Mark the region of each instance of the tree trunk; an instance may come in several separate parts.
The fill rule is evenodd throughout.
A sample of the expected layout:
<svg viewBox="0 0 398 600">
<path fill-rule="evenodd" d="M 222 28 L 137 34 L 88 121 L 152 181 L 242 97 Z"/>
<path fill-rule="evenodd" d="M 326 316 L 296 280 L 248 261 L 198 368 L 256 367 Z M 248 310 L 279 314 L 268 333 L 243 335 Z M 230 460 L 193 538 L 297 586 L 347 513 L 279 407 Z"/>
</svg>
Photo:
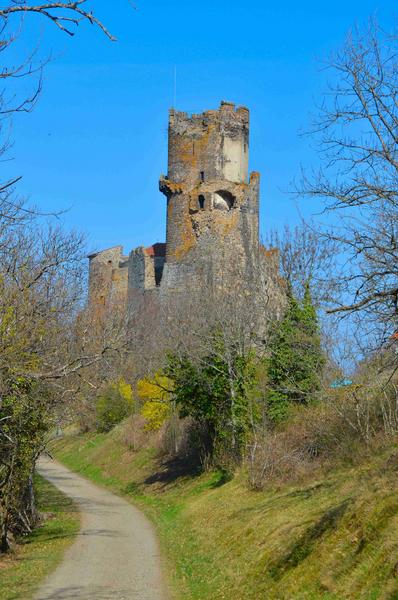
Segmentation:
<svg viewBox="0 0 398 600">
<path fill-rule="evenodd" d="M 1 532 L 0 547 L 0 551 L 1 553 L 5 553 L 9 551 L 10 549 L 10 545 L 8 535 L 8 520 L 7 515 L 1 525 Z"/>
<path fill-rule="evenodd" d="M 24 512 L 28 517 L 30 522 L 32 528 L 37 522 L 39 517 L 38 512 L 36 506 L 34 486 L 33 477 L 33 469 L 27 483 L 24 495 L 22 508 Z"/>
</svg>

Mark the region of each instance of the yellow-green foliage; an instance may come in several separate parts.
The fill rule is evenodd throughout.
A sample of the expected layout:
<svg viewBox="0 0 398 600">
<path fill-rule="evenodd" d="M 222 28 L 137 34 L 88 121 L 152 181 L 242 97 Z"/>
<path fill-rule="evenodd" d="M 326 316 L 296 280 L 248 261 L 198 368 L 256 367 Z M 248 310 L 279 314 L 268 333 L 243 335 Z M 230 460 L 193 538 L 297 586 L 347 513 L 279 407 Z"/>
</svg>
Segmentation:
<svg viewBox="0 0 398 600">
<path fill-rule="evenodd" d="M 122 379 L 117 383 L 117 388 L 120 395 L 124 400 L 132 406 L 133 404 L 133 396 L 132 389 L 131 385 L 127 383 Z"/>
<path fill-rule="evenodd" d="M 96 406 L 97 420 L 97 429 L 100 431 L 109 431 L 114 426 L 120 422 L 132 412 L 134 407 L 134 400 L 131 386 L 122 379 L 118 381 L 110 383 L 102 392 L 98 398 Z"/>
<path fill-rule="evenodd" d="M 171 392 L 173 388 L 173 381 L 159 372 L 152 378 L 145 378 L 137 382 L 137 392 L 140 399 L 144 401 L 141 412 L 146 421 L 145 429 L 148 431 L 157 431 L 171 414 L 172 410 Z"/>
</svg>

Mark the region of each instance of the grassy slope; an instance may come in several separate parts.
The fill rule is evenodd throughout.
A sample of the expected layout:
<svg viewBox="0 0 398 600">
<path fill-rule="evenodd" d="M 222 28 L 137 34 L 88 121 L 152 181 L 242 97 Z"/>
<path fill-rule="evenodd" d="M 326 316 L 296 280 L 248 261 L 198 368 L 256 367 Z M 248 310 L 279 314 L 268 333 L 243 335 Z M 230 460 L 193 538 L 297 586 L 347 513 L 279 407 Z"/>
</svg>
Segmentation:
<svg viewBox="0 0 398 600">
<path fill-rule="evenodd" d="M 41 477 L 37 476 L 36 484 L 39 510 L 52 515 L 46 521 L 29 536 L 23 539 L 14 552 L 7 556 L 0 557 L 0 600 L 28 600 L 43 580 L 60 562 L 66 549 L 72 542 L 79 528 L 79 518 L 72 501 Z"/>
<path fill-rule="evenodd" d="M 218 473 L 208 473 L 195 478 L 181 477 L 168 483 L 145 483 L 145 479 L 157 470 L 153 452 L 146 450 L 134 454 L 122 443 L 120 432 L 114 433 L 67 438 L 57 442 L 56 454 L 65 464 L 95 481 L 129 497 L 145 511 L 156 523 L 178 598 L 202 600 L 232 599 L 236 600 L 283 599 L 398 599 L 398 455 L 393 449 L 376 457 L 367 465 L 338 471 L 322 479 L 299 486 L 285 486 L 259 493 L 247 490 L 243 475 L 223 484 Z"/>
</svg>

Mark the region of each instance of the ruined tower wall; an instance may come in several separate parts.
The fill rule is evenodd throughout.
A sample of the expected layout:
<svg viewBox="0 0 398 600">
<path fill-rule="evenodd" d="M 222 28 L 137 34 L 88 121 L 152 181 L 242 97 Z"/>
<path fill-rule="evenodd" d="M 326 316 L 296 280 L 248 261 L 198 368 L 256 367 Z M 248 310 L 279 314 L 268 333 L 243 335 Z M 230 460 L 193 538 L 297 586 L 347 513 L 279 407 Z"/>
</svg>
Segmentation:
<svg viewBox="0 0 398 600">
<path fill-rule="evenodd" d="M 217 278 L 234 279 L 253 273 L 254 263 L 258 264 L 258 212 L 259 174 L 253 173 L 248 181 L 249 131 L 249 111 L 244 107 L 237 108 L 231 103 L 222 102 L 219 109 L 192 116 L 171 110 L 169 120 L 169 151 L 168 174 L 160 179 L 160 188 L 167 198 L 167 242 L 166 263 L 161 287 L 163 295 L 169 290 L 182 290 L 203 284 L 215 283 Z"/>
<path fill-rule="evenodd" d="M 210 110 L 203 113 L 190 116 L 186 113 L 171 110 L 169 116 L 168 176 L 174 182 L 187 184 L 192 187 L 203 180 L 224 179 L 236 182 L 243 182 L 247 180 L 248 172 L 248 152 L 249 112 L 247 108 L 243 107 L 236 109 L 234 103 L 222 102 L 219 110 Z"/>
<path fill-rule="evenodd" d="M 162 276 L 165 259 L 166 244 L 162 243 L 157 243 L 149 247 L 139 247 L 132 251 L 129 256 L 128 291 L 128 301 L 130 316 L 133 322 L 137 316 L 142 315 L 144 311 L 149 312 L 153 316 L 155 315 L 158 307 L 159 288 Z"/>
<path fill-rule="evenodd" d="M 89 306 L 98 310 L 101 310 L 111 305 L 118 305 L 125 308 L 127 300 L 128 276 L 128 257 L 123 256 L 123 246 L 116 246 L 111 248 L 89 255 Z"/>
<path fill-rule="evenodd" d="M 157 243 L 148 247 L 141 246 L 135 249 L 130 253 L 128 262 L 129 266 L 128 281 L 129 289 L 146 290 L 154 289 L 160 285 L 165 259 L 166 244 L 162 243 Z"/>
<path fill-rule="evenodd" d="M 156 285 L 155 280 L 155 271 L 153 258 L 147 253 L 145 247 L 139 247 L 131 252 L 129 256 L 129 289 L 146 290 L 155 288 Z"/>
</svg>

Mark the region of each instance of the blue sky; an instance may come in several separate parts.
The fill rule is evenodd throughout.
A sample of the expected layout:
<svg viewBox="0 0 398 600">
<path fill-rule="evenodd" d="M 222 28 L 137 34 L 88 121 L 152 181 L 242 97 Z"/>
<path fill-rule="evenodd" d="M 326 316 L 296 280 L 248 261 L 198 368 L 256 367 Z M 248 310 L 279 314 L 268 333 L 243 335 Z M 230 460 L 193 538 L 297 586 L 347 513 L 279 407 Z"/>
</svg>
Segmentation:
<svg viewBox="0 0 398 600">
<path fill-rule="evenodd" d="M 122 243 L 127 251 L 141 244 L 147 245 L 165 239 L 165 200 L 158 190 L 158 176 L 167 169 L 167 111 L 173 103 L 174 67 L 177 71 L 177 109 L 195 112 L 217 107 L 222 99 L 249 106 L 251 114 L 250 168 L 261 172 L 261 232 L 297 221 L 297 200 L 288 193 L 292 180 L 299 175 L 300 164 L 309 167 L 317 162 L 309 141 L 298 134 L 308 126 L 315 104 L 320 101 L 327 73 L 323 69 L 323 60 L 342 44 L 347 31 L 353 24 L 365 22 L 370 15 L 376 15 L 383 26 L 389 29 L 396 23 L 398 8 L 394 0 L 351 0 L 286 2 L 249 1 L 160 1 L 137 0 L 135 11 L 128 0 L 92 0 L 91 5 L 119 41 L 112 43 L 88 25 L 81 25 L 76 36 L 71 39 L 37 17 L 31 17 L 19 46 L 21 52 L 40 42 L 40 55 L 45 56 L 52 50 L 52 60 L 46 69 L 43 93 L 33 113 L 16 117 L 13 126 L 14 146 L 9 156 L 14 159 L 6 164 L 7 176 L 23 174 L 19 191 L 44 211 L 70 209 L 62 218 L 66 226 L 86 232 L 90 251 Z M 318 205 L 300 202 L 300 210 L 307 216 L 320 210 Z"/>
</svg>

